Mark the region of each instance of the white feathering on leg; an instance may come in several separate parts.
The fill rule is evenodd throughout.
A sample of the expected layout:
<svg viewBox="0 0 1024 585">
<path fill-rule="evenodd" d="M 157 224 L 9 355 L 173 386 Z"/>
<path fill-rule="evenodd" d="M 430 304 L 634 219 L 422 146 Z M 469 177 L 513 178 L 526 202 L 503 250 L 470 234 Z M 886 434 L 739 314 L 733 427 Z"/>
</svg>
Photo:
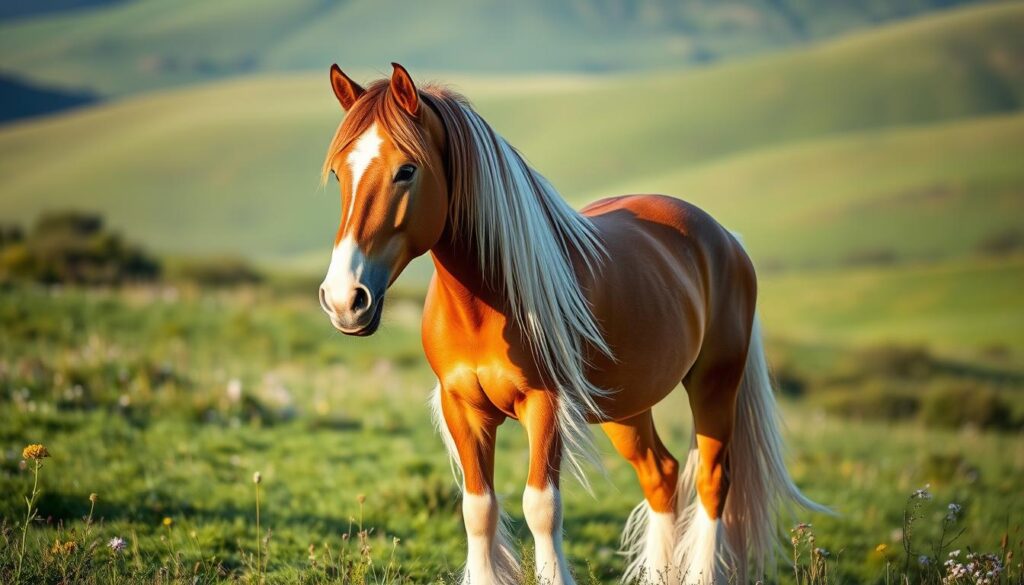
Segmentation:
<svg viewBox="0 0 1024 585">
<path fill-rule="evenodd" d="M 681 582 L 690 585 L 726 585 L 728 581 L 728 568 L 732 563 L 733 556 L 729 547 L 722 522 L 717 519 L 712 519 L 700 503 L 696 502 L 688 507 L 679 526 L 681 533 L 676 548 L 676 559 L 682 571 Z"/>
<path fill-rule="evenodd" d="M 645 499 L 631 512 L 624 529 L 621 542 L 622 552 L 629 560 L 622 580 L 627 583 L 640 582 L 660 585 L 678 583 L 679 573 L 674 557 L 676 538 L 676 514 L 655 512 Z"/>
<path fill-rule="evenodd" d="M 696 433 L 691 435 L 691 444 L 687 459 L 679 475 L 676 506 L 678 511 L 675 559 L 681 573 L 678 582 L 688 585 L 724 585 L 729 582 L 727 578 L 735 559 L 722 522 L 711 518 L 700 503 L 696 488 L 696 480 L 699 469 L 700 458 L 696 443 Z"/>
<path fill-rule="evenodd" d="M 623 583 L 631 583 L 637 581 L 643 577 L 646 565 L 645 550 L 645 540 L 647 536 L 649 517 L 648 513 L 650 509 L 647 501 L 643 500 L 634 508 L 628 517 L 621 538 L 620 551 L 627 559 L 627 565 L 622 578 Z"/>
<path fill-rule="evenodd" d="M 493 492 L 482 494 L 463 493 L 463 512 L 467 535 L 468 552 L 463 578 L 463 585 L 517 585 L 520 581 L 520 572 L 517 561 L 512 550 L 497 499 Z"/>
</svg>

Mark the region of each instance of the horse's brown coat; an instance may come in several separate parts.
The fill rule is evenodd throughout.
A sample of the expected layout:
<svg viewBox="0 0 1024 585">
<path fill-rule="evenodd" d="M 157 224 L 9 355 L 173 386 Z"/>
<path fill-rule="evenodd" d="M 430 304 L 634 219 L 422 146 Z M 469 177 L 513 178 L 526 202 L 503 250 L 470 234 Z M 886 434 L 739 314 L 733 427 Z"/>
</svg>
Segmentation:
<svg viewBox="0 0 1024 585">
<path fill-rule="evenodd" d="M 364 90 L 339 72 L 331 74 L 335 93 L 349 114 L 334 138 L 324 172 L 333 171 L 340 179 L 343 214 L 352 197 L 345 156 L 354 139 L 376 122 L 383 138 L 380 156 L 368 167 L 351 217 L 342 217 L 337 239 L 351 235 L 369 259 L 389 265 L 392 282 L 412 258 L 429 250 L 436 268 L 424 305 L 422 337 L 427 359 L 440 380 L 442 413 L 459 452 L 467 491 L 480 495 L 493 487 L 495 434 L 505 418 L 518 418 L 529 432 L 531 459 L 527 483 L 539 489 L 549 484 L 558 485 L 561 448 L 555 413 L 556 397 L 533 356 L 525 332 L 517 326 L 498 284 L 482 273 L 470 240 L 451 220 L 448 174 L 451 165 L 474 163 L 468 158 L 448 151 L 448 131 L 432 105 L 445 90 L 433 88 L 417 90 L 405 70 L 397 66 L 391 82 L 377 82 Z M 727 491 L 725 449 L 732 431 L 736 393 L 744 367 L 754 315 L 756 284 L 753 267 L 739 243 L 709 215 L 684 201 L 657 195 L 632 195 L 601 200 L 585 208 L 609 254 L 595 275 L 588 272 L 578 258 L 576 274 L 615 359 L 591 350 L 587 376 L 597 386 L 611 391 L 597 400 L 604 417 L 598 421 L 618 450 L 635 468 L 650 505 L 656 511 L 674 511 L 678 464 L 660 440 L 652 422 L 651 408 L 684 381 L 693 410 L 701 465 L 696 483 L 702 504 L 712 519 L 721 516 Z M 411 185 L 393 186 L 390 179 L 401 165 L 411 162 L 419 166 L 418 176 Z"/>
</svg>

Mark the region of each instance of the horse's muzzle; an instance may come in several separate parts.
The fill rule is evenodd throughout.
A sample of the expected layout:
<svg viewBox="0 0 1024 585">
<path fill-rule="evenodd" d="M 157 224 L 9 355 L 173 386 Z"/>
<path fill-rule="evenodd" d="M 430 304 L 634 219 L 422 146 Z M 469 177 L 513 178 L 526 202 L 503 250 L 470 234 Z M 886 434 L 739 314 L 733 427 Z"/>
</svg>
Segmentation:
<svg viewBox="0 0 1024 585">
<path fill-rule="evenodd" d="M 338 331 L 347 335 L 360 336 L 368 336 L 373 334 L 379 326 L 384 304 L 384 286 L 376 293 L 369 287 L 363 284 L 357 284 L 348 291 L 343 291 L 340 295 L 332 291 L 326 283 L 321 285 L 319 294 L 321 307 L 329 317 L 332 324 Z"/>
</svg>

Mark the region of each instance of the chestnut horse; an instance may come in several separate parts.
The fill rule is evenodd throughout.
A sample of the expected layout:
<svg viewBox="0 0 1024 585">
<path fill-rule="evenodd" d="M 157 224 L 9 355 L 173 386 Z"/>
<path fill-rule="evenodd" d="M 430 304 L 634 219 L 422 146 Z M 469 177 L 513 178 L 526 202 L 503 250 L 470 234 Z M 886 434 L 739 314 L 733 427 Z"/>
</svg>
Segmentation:
<svg viewBox="0 0 1024 585">
<path fill-rule="evenodd" d="M 464 580 L 475 585 L 518 582 L 521 576 L 514 550 L 503 531 L 493 480 L 496 430 L 506 418 L 518 419 L 528 432 L 530 460 L 522 510 L 535 541 L 536 574 L 543 583 L 567 584 L 574 581 L 563 551 L 560 472 L 564 463 L 586 485 L 582 459 L 595 459 L 588 424 L 599 424 L 620 454 L 633 465 L 646 498 L 628 519 L 622 542 L 631 558 L 625 578 L 660 583 L 745 581 L 761 574 L 778 544 L 777 511 L 792 504 L 821 509 L 800 494 L 784 467 L 777 415 L 755 314 L 756 280 L 750 260 L 735 237 L 702 210 L 675 198 L 647 194 L 603 199 L 577 213 L 462 97 L 442 87 L 417 88 L 406 70 L 395 63 L 393 77 L 362 87 L 333 65 L 331 86 L 347 115 L 333 137 L 323 167 L 324 180 L 333 172 L 340 184 L 342 211 L 328 273 L 320 289 L 320 303 L 335 327 L 347 335 L 371 336 L 379 325 L 386 290 L 413 258 L 429 252 L 436 266 L 424 305 L 422 339 L 426 356 L 439 381 L 433 400 L 440 433 L 462 478 L 464 522 L 469 544 Z M 694 417 L 695 440 L 682 468 L 660 439 L 652 419 L 652 407 L 683 382 Z"/>
</svg>

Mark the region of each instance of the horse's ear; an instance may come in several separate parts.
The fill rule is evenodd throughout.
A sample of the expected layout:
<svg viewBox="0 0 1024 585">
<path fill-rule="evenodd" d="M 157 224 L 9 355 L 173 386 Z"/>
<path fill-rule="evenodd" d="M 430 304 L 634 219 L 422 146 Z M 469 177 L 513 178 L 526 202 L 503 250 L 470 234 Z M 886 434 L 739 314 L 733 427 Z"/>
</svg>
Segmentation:
<svg viewBox="0 0 1024 585">
<path fill-rule="evenodd" d="M 337 64 L 333 64 L 330 71 L 330 75 L 332 88 L 343 109 L 347 112 L 365 91 L 360 85 L 352 80 L 339 68 Z"/>
<path fill-rule="evenodd" d="M 412 116 L 418 115 L 419 101 L 417 90 L 410 75 L 404 67 L 397 63 L 391 63 L 394 69 L 390 84 L 390 93 L 394 98 L 400 107 Z"/>
</svg>

